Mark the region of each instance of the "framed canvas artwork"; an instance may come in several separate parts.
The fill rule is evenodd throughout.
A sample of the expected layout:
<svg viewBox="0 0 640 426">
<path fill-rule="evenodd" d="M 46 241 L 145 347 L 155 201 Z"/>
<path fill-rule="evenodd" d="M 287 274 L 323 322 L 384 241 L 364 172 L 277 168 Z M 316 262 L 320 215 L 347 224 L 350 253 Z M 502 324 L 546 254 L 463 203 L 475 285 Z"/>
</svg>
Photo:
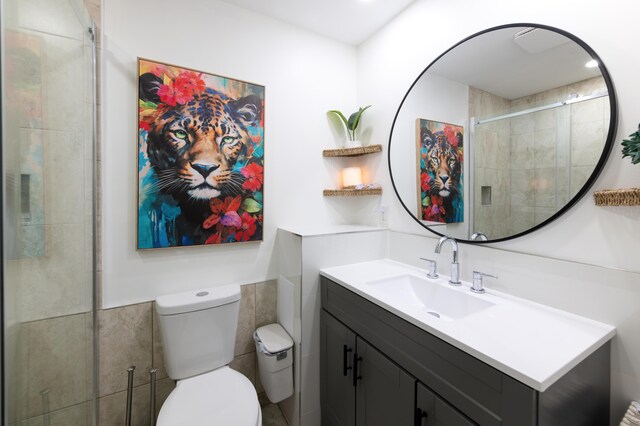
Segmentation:
<svg viewBox="0 0 640 426">
<path fill-rule="evenodd" d="M 416 123 L 417 155 L 417 171 L 418 205 L 419 216 L 421 220 L 432 222 L 449 223 L 464 222 L 463 175 L 463 127 L 447 123 L 417 118 Z"/>
<path fill-rule="evenodd" d="M 264 147 L 264 86 L 146 59 L 138 59 L 138 184 L 137 249 L 143 249 L 259 241 L 263 239 Z"/>
</svg>

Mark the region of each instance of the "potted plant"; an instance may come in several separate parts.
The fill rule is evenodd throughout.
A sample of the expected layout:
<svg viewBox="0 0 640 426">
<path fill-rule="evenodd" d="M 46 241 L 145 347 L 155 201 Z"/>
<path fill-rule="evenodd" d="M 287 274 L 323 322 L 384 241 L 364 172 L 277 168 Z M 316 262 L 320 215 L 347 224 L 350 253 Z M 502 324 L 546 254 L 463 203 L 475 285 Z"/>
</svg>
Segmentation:
<svg viewBox="0 0 640 426">
<path fill-rule="evenodd" d="M 356 139 L 356 129 L 358 128 L 362 115 L 364 111 L 371 107 L 371 105 L 364 107 L 360 107 L 359 110 L 351 114 L 348 119 L 346 117 L 341 111 L 337 110 L 331 110 L 327 112 L 338 116 L 344 125 L 347 132 L 348 138 L 347 147 L 351 147 L 362 146 L 361 142 Z"/>
<path fill-rule="evenodd" d="M 630 157 L 633 164 L 636 164 L 640 162 L 640 124 L 639 126 L 639 130 L 629 136 L 629 139 L 626 139 L 621 142 L 623 147 L 622 151 L 623 157 Z"/>
</svg>

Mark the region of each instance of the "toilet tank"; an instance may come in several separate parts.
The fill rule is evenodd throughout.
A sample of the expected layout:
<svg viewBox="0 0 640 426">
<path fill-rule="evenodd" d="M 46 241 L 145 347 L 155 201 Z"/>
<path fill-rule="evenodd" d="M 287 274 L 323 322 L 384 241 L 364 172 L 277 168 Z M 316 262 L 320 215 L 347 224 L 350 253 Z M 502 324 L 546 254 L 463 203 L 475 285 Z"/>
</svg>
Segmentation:
<svg viewBox="0 0 640 426">
<path fill-rule="evenodd" d="M 166 369 L 171 379 L 178 380 L 208 372 L 228 364 L 233 360 L 240 301 L 240 285 L 228 285 L 162 296 L 157 299 L 155 305 L 158 314 Z"/>
</svg>

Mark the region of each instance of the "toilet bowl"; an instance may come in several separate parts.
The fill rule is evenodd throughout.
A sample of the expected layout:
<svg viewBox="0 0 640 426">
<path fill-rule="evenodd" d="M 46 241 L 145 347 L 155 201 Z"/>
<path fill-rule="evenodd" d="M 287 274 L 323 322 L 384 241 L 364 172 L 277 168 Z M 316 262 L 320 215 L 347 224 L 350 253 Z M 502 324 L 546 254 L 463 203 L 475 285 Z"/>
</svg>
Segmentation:
<svg viewBox="0 0 640 426">
<path fill-rule="evenodd" d="M 211 372 L 186 379 L 180 380 L 163 405 L 157 420 L 157 426 L 179 426 L 183 425 L 196 426 L 232 426 L 241 425 L 262 426 L 261 410 L 254 387 L 245 376 L 225 366 Z"/>
<path fill-rule="evenodd" d="M 161 408 L 157 421 L 157 426 L 262 426 L 262 416 L 255 388 L 245 376 L 229 368 L 228 364 L 233 360 L 240 299 L 240 287 L 236 284 L 165 296 L 157 299 L 155 305 L 158 315 L 163 344 L 165 363 L 168 375 L 177 382 L 176 388 L 172 391 Z"/>
</svg>

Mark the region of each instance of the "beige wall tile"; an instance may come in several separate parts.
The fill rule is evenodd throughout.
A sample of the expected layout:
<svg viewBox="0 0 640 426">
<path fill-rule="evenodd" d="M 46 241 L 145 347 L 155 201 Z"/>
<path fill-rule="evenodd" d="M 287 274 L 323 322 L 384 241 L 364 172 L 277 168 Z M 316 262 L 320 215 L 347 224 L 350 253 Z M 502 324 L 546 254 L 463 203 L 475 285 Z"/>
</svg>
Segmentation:
<svg viewBox="0 0 640 426">
<path fill-rule="evenodd" d="M 532 186 L 534 175 L 534 170 L 518 169 L 511 170 L 511 177 L 510 181 L 511 193 L 510 206 L 534 206 L 534 191 Z"/>
<path fill-rule="evenodd" d="M 556 129 L 546 130 L 536 131 L 534 134 L 534 163 L 536 169 L 541 168 L 555 167 L 556 161 Z"/>
<path fill-rule="evenodd" d="M 176 385 L 175 381 L 169 378 L 165 378 L 157 381 L 156 398 L 156 419 L 161 408 L 163 404 L 171 392 L 175 389 Z"/>
<path fill-rule="evenodd" d="M 602 153 L 605 141 L 605 131 L 602 120 L 572 125 L 571 134 L 571 166 L 590 166 L 595 167 Z"/>
<path fill-rule="evenodd" d="M 98 399 L 98 426 L 121 426 L 125 424 L 126 408 L 126 391 L 122 391 Z M 150 397 L 150 387 L 148 383 L 134 388 L 132 399 L 132 412 L 131 416 L 132 422 L 132 426 L 147 426 L 150 422 L 150 407 L 149 403 Z"/>
<path fill-rule="evenodd" d="M 509 228 L 511 233 L 517 233 L 525 231 L 531 228 L 535 224 L 534 219 L 534 208 L 526 206 L 513 206 L 513 204 L 510 208 L 509 223 Z"/>
<path fill-rule="evenodd" d="M 277 322 L 277 281 L 268 281 L 270 282 L 260 283 L 255 285 L 255 298 L 256 302 L 255 319 L 255 329 L 265 325 Z"/>
<path fill-rule="evenodd" d="M 91 424 L 88 421 L 91 408 L 91 402 L 71 406 L 63 409 L 51 412 L 48 417 L 42 416 L 31 418 L 21 423 L 21 426 L 79 426 L 84 425 L 88 426 Z"/>
<path fill-rule="evenodd" d="M 235 351 L 236 356 L 255 351 L 255 345 L 252 336 L 255 329 L 255 309 L 256 305 L 255 300 L 255 284 L 241 286 L 241 297 L 240 308 L 236 338 Z"/>
<path fill-rule="evenodd" d="M 75 315 L 33 322 L 28 324 L 28 359 L 27 384 L 28 416 L 33 417 L 43 414 L 43 397 L 40 392 L 47 392 L 49 410 L 52 411 L 84 402 L 88 399 L 91 390 L 87 389 L 86 370 L 86 326 L 84 314 Z"/>
<path fill-rule="evenodd" d="M 556 205 L 556 168 L 536 168 L 534 176 L 534 199 L 535 199 L 534 203 L 535 207 L 551 208 L 555 209 Z"/>
<path fill-rule="evenodd" d="M 534 133 L 532 132 L 511 136 L 510 163 L 511 168 L 516 169 L 530 169 L 534 167 Z"/>
<path fill-rule="evenodd" d="M 152 361 L 152 327 L 151 302 L 99 311 L 99 322 L 98 387 L 98 395 L 102 396 L 125 390 L 127 385 L 127 374 L 126 369 L 130 366 L 136 366 L 134 377 L 134 387 L 149 381 L 149 372 Z"/>
<path fill-rule="evenodd" d="M 547 109 L 549 110 L 539 111 L 534 113 L 534 127 L 535 131 L 546 130 L 555 130 L 557 126 L 557 113 L 556 109 Z"/>
</svg>

